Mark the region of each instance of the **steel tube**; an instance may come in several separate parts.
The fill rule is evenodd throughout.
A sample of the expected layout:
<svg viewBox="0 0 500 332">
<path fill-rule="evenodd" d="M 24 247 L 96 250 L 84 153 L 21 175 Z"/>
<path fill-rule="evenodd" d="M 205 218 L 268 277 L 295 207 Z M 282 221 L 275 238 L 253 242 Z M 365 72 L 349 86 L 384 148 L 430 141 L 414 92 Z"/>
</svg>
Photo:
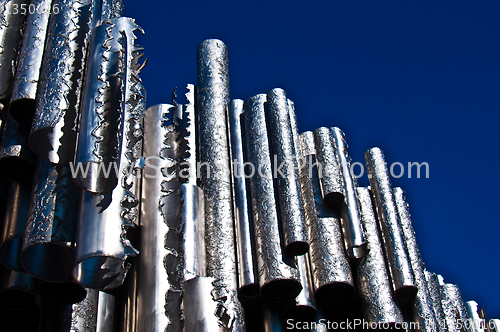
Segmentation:
<svg viewBox="0 0 500 332">
<path fill-rule="evenodd" d="M 250 178 L 250 187 L 251 205 L 254 218 L 255 252 L 258 270 L 260 293 L 263 298 L 270 301 L 281 302 L 292 300 L 300 293 L 301 289 L 298 272 L 293 263 L 284 253 L 280 235 L 276 202 L 271 166 L 271 161 L 264 107 L 267 98 L 265 94 L 259 94 L 248 99 L 244 105 L 244 129 L 246 145 L 246 153 L 249 164 L 253 166 L 253 174 Z"/>
<path fill-rule="evenodd" d="M 185 282 L 184 287 L 183 310 L 185 315 L 184 330 L 186 332 L 211 332 L 221 330 L 218 317 L 214 313 L 220 311 L 216 301 L 212 300 L 211 292 L 215 279 L 210 277 L 195 277 Z"/>
<path fill-rule="evenodd" d="M 470 322 L 466 307 L 462 297 L 461 292 L 458 286 L 453 284 L 447 283 L 441 286 L 441 301 L 443 309 L 445 314 L 447 326 L 450 331 L 464 331 L 471 332 L 473 331 L 471 322 Z"/>
<path fill-rule="evenodd" d="M 440 288 L 439 284 L 438 277 L 435 273 L 425 270 L 424 272 L 425 274 L 427 285 L 432 302 L 432 307 L 439 327 L 438 331 L 447 331 L 446 319 L 441 302 L 441 297 Z"/>
<path fill-rule="evenodd" d="M 389 323 L 394 324 L 403 322 L 403 318 L 400 310 L 392 297 L 392 287 L 384 256 L 382 241 L 379 234 L 376 217 L 370 194 L 370 189 L 360 187 L 356 189 L 359 200 L 362 223 L 365 232 L 368 245 L 368 252 L 362 261 L 360 261 L 357 267 L 357 287 L 362 301 L 364 317 L 371 324 L 378 324 Z"/>
<path fill-rule="evenodd" d="M 29 127 L 35 112 L 35 100 L 44 50 L 49 18 L 52 11 L 52 0 L 34 0 L 29 4 L 35 6 L 36 10 L 32 13 L 28 13 L 23 37 L 22 46 L 19 54 L 15 77 L 9 109 L 9 111 L 13 118 L 21 124 Z"/>
<path fill-rule="evenodd" d="M 471 320 L 472 330 L 476 332 L 483 332 L 485 331 L 486 323 L 485 319 L 481 318 L 479 314 L 477 302 L 473 301 L 467 301 L 465 304 L 468 315 Z"/>
<path fill-rule="evenodd" d="M 376 209 L 378 222 L 384 245 L 387 265 L 390 273 L 394 291 L 396 298 L 401 301 L 411 301 L 415 298 L 418 289 L 416 285 L 407 248 L 406 247 L 402 228 L 395 201 L 393 195 L 391 182 L 383 153 L 379 148 L 373 148 L 365 152 L 365 158 L 367 170 Z"/>
<path fill-rule="evenodd" d="M 200 174 L 199 182 L 205 196 L 206 234 L 206 246 L 207 276 L 215 278 L 213 293 L 213 297 L 224 309 L 224 314 L 230 317 L 228 322 L 219 317 L 220 327 L 231 328 L 235 331 L 244 331 L 242 308 L 237 296 L 236 250 L 235 245 L 230 166 L 230 156 L 228 140 L 227 113 L 229 101 L 229 83 L 227 49 L 226 45 L 219 40 L 210 39 L 202 42 L 197 49 L 197 83 L 198 91 L 197 104 L 198 108 L 199 150 L 199 161 L 208 166 L 209 175 L 203 169 Z"/>
<path fill-rule="evenodd" d="M 300 321 L 305 321 L 307 322 L 315 320 L 317 312 L 316 302 L 314 296 L 314 288 L 311 270 L 311 264 L 309 254 L 307 253 L 304 255 L 296 256 L 297 266 L 299 271 L 300 281 L 302 286 L 302 290 L 293 302 L 293 304 L 286 309 L 285 318 L 289 318 Z"/>
</svg>

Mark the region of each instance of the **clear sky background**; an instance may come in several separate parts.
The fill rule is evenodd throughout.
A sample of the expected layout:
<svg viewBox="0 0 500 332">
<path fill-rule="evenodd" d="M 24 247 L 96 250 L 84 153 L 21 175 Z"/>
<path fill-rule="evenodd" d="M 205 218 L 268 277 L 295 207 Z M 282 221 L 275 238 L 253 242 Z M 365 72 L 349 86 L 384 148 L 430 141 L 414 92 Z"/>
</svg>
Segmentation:
<svg viewBox="0 0 500 332">
<path fill-rule="evenodd" d="M 246 99 L 258 93 L 264 93 L 275 87 L 282 87 L 295 103 L 300 132 L 323 126 L 338 126 L 345 132 L 353 161 L 364 162 L 363 152 L 376 145 L 384 150 L 388 163 L 427 162 L 430 166 L 430 178 L 407 178 L 407 168 L 403 177 L 393 180 L 393 185 L 402 187 L 406 192 L 421 253 L 428 270 L 442 274 L 446 281 L 460 285 L 465 300 L 475 300 L 484 307 L 489 318 L 500 318 L 500 295 L 498 247 L 500 241 L 499 184 L 500 36 L 500 2 L 461 0 L 438 1 L 420 0 L 376 1 L 372 0 L 290 1 L 125 1 L 125 16 L 133 17 L 146 33 L 138 41 L 144 48 L 149 62 L 141 74 L 147 90 L 147 104 L 170 103 L 173 88 L 196 82 L 196 46 L 206 38 L 219 38 L 229 47 L 229 63 L 232 98 Z M 363 185 L 369 185 L 366 176 L 359 181 Z"/>
</svg>

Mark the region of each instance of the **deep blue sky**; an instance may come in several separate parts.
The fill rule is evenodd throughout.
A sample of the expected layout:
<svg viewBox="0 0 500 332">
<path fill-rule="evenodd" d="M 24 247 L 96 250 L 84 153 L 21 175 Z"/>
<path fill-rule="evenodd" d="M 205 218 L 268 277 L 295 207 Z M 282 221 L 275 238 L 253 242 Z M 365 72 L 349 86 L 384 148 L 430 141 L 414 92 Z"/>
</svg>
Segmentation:
<svg viewBox="0 0 500 332">
<path fill-rule="evenodd" d="M 228 45 L 231 87 L 231 97 L 244 99 L 275 87 L 284 88 L 295 103 L 300 132 L 323 126 L 339 126 L 346 134 L 353 161 L 363 162 L 364 151 L 377 145 L 384 150 L 388 163 L 428 162 L 430 166 L 430 179 L 403 178 L 393 179 L 393 185 L 406 189 L 418 241 L 427 269 L 442 274 L 446 281 L 460 285 L 465 300 L 475 300 L 484 307 L 489 318 L 500 318 L 500 266 L 497 254 L 500 230 L 498 207 L 499 170 L 500 50 L 500 1 L 436 1 L 423 0 L 413 1 L 334 0 L 330 1 L 125 1 L 125 16 L 132 16 L 147 33 L 138 39 L 150 61 L 141 74 L 146 87 L 148 106 L 171 101 L 171 92 L 174 87 L 196 82 L 196 46 L 206 38 L 219 38 Z M 366 176 L 360 184 L 368 184 Z"/>
</svg>

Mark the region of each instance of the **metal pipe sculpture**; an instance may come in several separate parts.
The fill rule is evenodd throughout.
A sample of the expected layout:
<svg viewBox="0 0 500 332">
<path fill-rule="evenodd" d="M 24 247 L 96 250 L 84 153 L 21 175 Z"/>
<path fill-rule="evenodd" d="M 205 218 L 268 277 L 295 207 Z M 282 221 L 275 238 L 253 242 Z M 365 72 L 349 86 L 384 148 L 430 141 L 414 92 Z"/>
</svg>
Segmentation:
<svg viewBox="0 0 500 332">
<path fill-rule="evenodd" d="M 250 192 L 255 238 L 255 254 L 259 278 L 260 294 L 266 300 L 277 302 L 285 302 L 293 299 L 300 293 L 301 289 L 298 273 L 293 261 L 285 255 L 281 240 L 279 227 L 274 185 L 271 168 L 271 158 L 264 107 L 267 98 L 264 93 L 248 98 L 244 105 L 244 127 L 247 162 L 254 167 L 250 181 Z"/>
<path fill-rule="evenodd" d="M 9 102 L 11 96 L 13 85 L 18 53 L 21 46 L 23 31 L 27 15 L 19 15 L 15 10 L 16 8 L 20 8 L 22 4 L 26 5 L 30 2 L 26 0 L 4 0 L 0 2 L 0 66 L 0 103 L 7 105 Z"/>
<path fill-rule="evenodd" d="M 302 158 L 305 162 L 301 179 L 306 203 L 306 213 L 309 230 L 311 263 L 315 292 L 315 298 L 318 303 L 327 304 L 337 304 L 345 302 L 353 296 L 355 292 L 351 270 L 344 250 L 339 218 L 335 212 L 326 208 L 323 203 L 318 167 L 321 167 L 316 159 L 316 151 L 314 143 L 314 136 L 312 132 L 304 132 L 300 137 L 302 149 Z"/>
<path fill-rule="evenodd" d="M 466 307 L 461 294 L 460 290 L 457 285 L 447 283 L 441 286 L 441 301 L 444 312 L 445 313 L 446 321 L 449 331 L 463 331 L 472 332 L 473 328 L 468 315 Z"/>
<path fill-rule="evenodd" d="M 250 204 L 247 194 L 247 181 L 245 171 L 244 147 L 241 118 L 243 111 L 243 100 L 236 99 L 230 102 L 228 115 L 229 123 L 231 147 L 231 158 L 233 173 L 232 173 L 234 206 L 236 226 L 235 224 L 238 264 L 238 277 L 240 293 L 243 296 L 257 296 L 259 293 L 257 272 L 254 267 L 254 257 L 251 237 L 252 233 L 251 229 L 252 227 L 251 221 Z"/>
<path fill-rule="evenodd" d="M 418 247 L 412 222 L 408 204 L 405 197 L 404 192 L 401 188 L 397 187 L 393 189 L 393 194 L 397 209 L 411 265 L 411 267 L 415 277 L 415 283 L 418 288 L 418 291 L 415 304 L 416 310 L 414 314 L 415 320 L 419 322 L 422 329 L 422 331 L 437 331 L 439 326 L 434 313 L 432 299 L 427 284 L 424 266 Z"/>
<path fill-rule="evenodd" d="M 370 190 L 367 188 L 357 187 L 357 196 L 359 200 L 363 228 L 365 232 L 368 245 L 368 252 L 364 258 L 360 261 L 357 267 L 357 286 L 362 301 L 364 316 L 367 322 L 379 325 L 385 323 L 395 324 L 403 322 L 403 317 L 395 301 L 392 296 L 392 287 L 384 258 L 383 247 L 382 241 L 379 236 L 376 217 L 370 194 Z"/>
<path fill-rule="evenodd" d="M 432 302 L 432 307 L 439 327 L 438 331 L 446 331 L 447 329 L 445 316 L 441 302 L 441 293 L 438 278 L 436 274 L 426 270 L 424 272 L 425 274 L 427 285 Z"/>
<path fill-rule="evenodd" d="M 417 288 L 404 238 L 402 227 L 393 195 L 391 182 L 388 171 L 382 151 L 378 148 L 373 148 L 365 152 L 365 159 L 371 187 L 378 219 L 379 229 L 382 235 L 385 250 L 384 250 L 393 285 L 394 292 L 398 300 L 403 301 L 412 301 L 415 297 L 417 293 Z"/>
<path fill-rule="evenodd" d="M 35 100 L 39 78 L 46 37 L 49 18 L 53 9 L 52 4 L 52 0 L 34 0 L 29 4 L 34 6 L 35 10 L 27 16 L 22 45 L 18 58 L 16 72 L 9 109 L 9 111 L 13 118 L 21 124 L 29 127 L 35 112 Z"/>
<path fill-rule="evenodd" d="M 282 89 L 276 88 L 267 93 L 266 112 L 269 128 L 269 136 L 273 166 L 273 177 L 275 178 L 277 195 L 279 203 L 279 215 L 282 231 L 285 249 L 288 254 L 293 256 L 306 254 L 309 247 L 306 232 L 306 228 L 303 199 L 302 199 L 297 151 L 295 147 L 295 137 L 298 137 L 298 133 L 294 133 L 291 125 L 289 104 L 285 93 Z"/>
<path fill-rule="evenodd" d="M 314 294 L 314 287 L 312 278 L 310 258 L 308 252 L 304 255 L 296 256 L 297 265 L 299 272 L 300 280 L 302 287 L 301 291 L 290 306 L 286 309 L 285 316 L 295 320 L 306 321 L 312 321 L 316 318 L 317 310 Z"/>
<path fill-rule="evenodd" d="M 226 328 L 231 328 L 235 331 L 244 331 L 242 308 L 237 296 L 237 288 L 236 253 L 235 246 L 230 164 L 227 123 L 227 110 L 229 102 L 229 84 L 227 50 L 226 45 L 219 40 L 211 39 L 203 42 L 197 47 L 197 56 L 198 90 L 197 103 L 199 138 L 199 160 L 201 164 L 205 164 L 208 168 L 200 172 L 199 183 L 205 194 L 206 228 L 206 246 L 207 276 L 215 278 L 213 293 L 213 297 L 223 309 L 221 315 L 230 317 L 226 323 L 226 318 L 220 317 L 219 323 Z"/>
<path fill-rule="evenodd" d="M 28 140 L 29 130 L 25 127 L 21 125 L 6 113 L 6 119 L 3 130 L 0 146 L 0 174 L 11 181 L 22 182 L 31 181 L 34 175 L 36 159 L 36 155 L 34 154 L 29 146 Z"/>
<path fill-rule="evenodd" d="M 342 205 L 341 210 L 342 216 L 341 220 L 346 250 L 350 258 L 358 259 L 364 256 L 367 250 L 367 245 L 361 223 L 361 219 L 358 200 L 356 192 L 357 182 L 351 173 L 351 159 L 347 153 L 348 145 L 345 139 L 345 135 L 340 128 L 332 127 L 331 131 L 337 159 L 341 173 L 345 195 L 345 201 Z"/>
</svg>

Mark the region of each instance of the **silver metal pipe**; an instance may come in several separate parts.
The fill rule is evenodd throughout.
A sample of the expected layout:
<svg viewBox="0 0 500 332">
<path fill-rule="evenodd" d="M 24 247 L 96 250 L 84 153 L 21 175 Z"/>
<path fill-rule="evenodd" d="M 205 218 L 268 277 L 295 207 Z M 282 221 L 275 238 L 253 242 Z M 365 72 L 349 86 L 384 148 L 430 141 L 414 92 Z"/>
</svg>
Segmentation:
<svg viewBox="0 0 500 332">
<path fill-rule="evenodd" d="M 28 140 L 29 130 L 13 119 L 10 115 L 6 114 L 6 120 L 4 124 L 3 129 L 0 146 L 0 174 L 2 175 L 10 181 L 21 182 L 31 181 L 34 175 L 36 160 L 37 158 L 30 148 Z"/>
<path fill-rule="evenodd" d="M 399 309 L 392 296 L 392 287 L 384 256 L 382 241 L 379 234 L 376 217 L 370 194 L 370 190 L 367 188 L 357 187 L 357 196 L 359 200 L 362 219 L 362 224 L 365 232 L 368 245 L 368 252 L 362 260 L 358 263 L 357 270 L 357 288 L 362 301 L 364 317 L 371 324 L 375 324 L 390 323 L 394 324 L 404 322 L 403 317 Z"/>
<path fill-rule="evenodd" d="M 253 174 L 250 178 L 250 192 L 254 226 L 256 257 L 258 271 L 260 291 L 262 297 L 267 300 L 277 302 L 285 302 L 293 299 L 300 293 L 301 289 L 298 273 L 293 261 L 285 255 L 281 241 L 273 180 L 271 166 L 271 157 L 265 115 L 264 105 L 267 98 L 265 94 L 260 94 L 250 98 L 245 102 L 243 115 L 246 146 L 246 153 L 249 165 L 253 166 Z"/>
<path fill-rule="evenodd" d="M 447 283 L 441 286 L 441 300 L 443 309 L 445 314 L 447 326 L 450 331 L 465 331 L 472 332 L 473 330 L 471 322 L 469 318 L 465 304 L 462 297 L 461 292 L 458 286 L 454 284 Z"/>
<path fill-rule="evenodd" d="M 52 0 L 34 0 L 29 3 L 37 9 L 32 13 L 28 13 L 21 49 L 17 61 L 16 73 L 9 107 L 9 111 L 13 118 L 20 123 L 26 126 L 30 126 L 35 110 L 35 100 L 40 72 L 46 37 L 49 18 L 52 11 Z"/>
<path fill-rule="evenodd" d="M 301 179 L 303 187 L 305 207 L 309 230 L 310 246 L 310 254 L 316 301 L 321 304 L 337 304 L 345 302 L 353 296 L 355 292 L 351 269 L 345 253 L 339 219 L 336 213 L 324 207 L 318 168 L 319 164 L 316 159 L 316 151 L 314 145 L 314 136 L 312 132 L 305 132 L 300 135 L 302 150 L 302 157 L 305 161 Z"/>
<path fill-rule="evenodd" d="M 309 247 L 307 238 L 305 216 L 301 191 L 298 158 L 299 157 L 296 153 L 294 133 L 292 129 L 290 118 L 290 111 L 286 94 L 283 89 L 275 88 L 267 93 L 266 112 L 269 128 L 269 136 L 273 166 L 273 177 L 275 177 L 276 189 L 279 205 L 279 210 L 278 214 L 280 219 L 285 249 L 288 254 L 293 256 L 302 255 L 307 252 Z"/>
<path fill-rule="evenodd" d="M 290 318 L 299 321 L 304 321 L 309 322 L 315 320 L 317 312 L 316 302 L 314 296 L 315 295 L 312 275 L 311 270 L 311 265 L 309 253 L 303 254 L 305 255 L 296 256 L 297 266 L 299 271 L 300 281 L 302 286 L 302 290 L 292 303 L 292 305 L 287 308 L 285 312 L 285 318 Z"/>
<path fill-rule="evenodd" d="M 38 280 L 29 274 L 8 269 L 0 265 L 0 307 L 9 310 L 21 310 L 26 309 L 34 305 L 36 301 L 36 295 Z"/>
<path fill-rule="evenodd" d="M 36 109 L 31 127 L 30 144 L 34 152 L 40 157 L 53 163 L 59 163 L 66 164 L 73 161 L 77 134 L 80 99 L 87 56 L 87 48 L 91 32 L 101 19 L 102 1 L 78 0 L 53 0 L 60 12 L 51 16 L 49 23 L 40 75 L 40 83 L 37 90 Z"/>
<path fill-rule="evenodd" d="M 432 305 L 437 322 L 439 327 L 438 331 L 447 331 L 446 319 L 441 302 L 441 297 L 440 288 L 439 284 L 438 277 L 435 273 L 425 270 L 424 272 L 425 274 L 427 285 L 428 290 L 431 297 Z"/>
<path fill-rule="evenodd" d="M 101 0 L 102 2 L 102 12 L 101 14 L 102 20 L 109 18 L 114 18 L 121 17 L 123 13 L 124 5 L 122 0 Z"/>
<path fill-rule="evenodd" d="M 345 199 L 345 191 L 340 166 L 337 160 L 336 153 L 336 148 L 333 142 L 332 134 L 329 128 L 321 127 L 314 130 L 314 135 L 318 161 L 321 166 L 321 170 L 319 170 L 320 182 L 322 190 L 322 195 L 324 200 L 324 204 L 339 213 L 340 209 Z"/>
<path fill-rule="evenodd" d="M 58 282 L 66 281 L 71 279 L 71 270 L 73 265 L 75 232 L 80 196 L 80 191 L 74 184 L 69 166 L 58 166 L 39 159 L 37 167 L 26 229 L 23 242 L 21 257 L 22 264 L 29 273 L 43 280 Z"/>
<path fill-rule="evenodd" d="M 31 191 L 32 187 L 31 183 L 20 183 L 12 182 L 9 187 L 8 196 L 4 220 L 1 230 L 0 237 L 0 262 L 10 269 L 20 272 L 26 272 L 20 261 L 21 248 L 28 218 L 28 208 L 31 198 Z"/>
<path fill-rule="evenodd" d="M 137 295 L 138 273 L 138 262 L 139 256 L 134 262 L 128 272 L 121 294 L 121 310 L 120 312 L 124 315 L 120 319 L 119 331 L 126 332 L 136 332 L 137 316 L 136 318 L 137 304 Z"/>
<path fill-rule="evenodd" d="M 224 309 L 224 314 L 230 317 L 229 321 L 225 322 L 223 317 L 219 317 L 220 327 L 231 328 L 235 331 L 244 331 L 242 308 L 237 295 L 238 291 L 237 278 L 232 195 L 230 165 L 229 141 L 227 123 L 227 113 L 229 101 L 229 83 L 227 46 L 219 40 L 210 39 L 202 42 L 197 49 L 197 80 L 198 94 L 197 98 L 199 139 L 199 162 L 207 164 L 210 175 L 207 174 L 206 169 L 201 171 L 199 181 L 205 195 L 206 235 L 205 241 L 206 245 L 207 276 L 215 278 L 213 293 L 213 297 Z"/>
<path fill-rule="evenodd" d="M 432 299 L 428 287 L 424 270 L 424 265 L 417 243 L 415 233 L 412 222 L 408 204 L 405 197 L 404 192 L 401 188 L 397 187 L 393 189 L 393 194 L 397 209 L 410 262 L 415 279 L 415 284 L 418 289 L 415 305 L 416 310 L 414 317 L 419 323 L 422 331 L 437 331 L 440 327 L 434 313 Z"/>
<path fill-rule="evenodd" d="M 482 332 L 486 331 L 486 323 L 485 319 L 481 318 L 479 314 L 478 306 L 477 302 L 473 301 L 467 301 L 465 304 L 468 315 L 471 320 L 472 330 L 476 332 Z"/>
<path fill-rule="evenodd" d="M 15 73 L 18 53 L 20 49 L 23 35 L 23 30 L 27 15 L 21 15 L 14 10 L 21 8 L 21 4 L 29 5 L 29 1 L 25 0 L 11 0 L 9 1 L 2 1 L 0 16 L 4 23 L 0 25 L 0 44 L 2 47 L 0 50 L 0 102 L 6 106 L 9 102 L 13 86 L 14 78 Z"/>
<path fill-rule="evenodd" d="M 243 112 L 243 100 L 236 99 L 230 102 L 228 115 L 230 132 L 232 172 L 234 206 L 236 225 L 235 229 L 236 233 L 236 242 L 238 258 L 238 277 L 240 293 L 243 296 L 257 296 L 259 293 L 257 272 L 254 267 L 254 257 L 252 245 L 251 217 L 247 192 L 247 182 L 245 174 L 244 159 L 244 150 L 241 117 Z"/>
<path fill-rule="evenodd" d="M 413 300 L 417 293 L 417 288 L 404 238 L 403 232 L 395 201 L 393 195 L 391 182 L 383 153 L 379 148 L 373 148 L 365 152 L 365 159 L 375 207 L 376 206 L 377 218 L 385 249 L 386 260 L 392 280 L 394 292 L 397 299 L 404 302 Z"/>
<path fill-rule="evenodd" d="M 219 312 L 220 308 L 215 301 L 212 300 L 211 292 L 215 279 L 210 277 L 196 277 L 186 281 L 183 286 L 184 290 L 184 294 L 182 306 L 185 314 L 184 329 L 185 332 L 210 332 L 222 330 L 219 323 L 219 319 L 215 313 Z M 226 321 L 226 325 L 230 322 Z"/>
</svg>

